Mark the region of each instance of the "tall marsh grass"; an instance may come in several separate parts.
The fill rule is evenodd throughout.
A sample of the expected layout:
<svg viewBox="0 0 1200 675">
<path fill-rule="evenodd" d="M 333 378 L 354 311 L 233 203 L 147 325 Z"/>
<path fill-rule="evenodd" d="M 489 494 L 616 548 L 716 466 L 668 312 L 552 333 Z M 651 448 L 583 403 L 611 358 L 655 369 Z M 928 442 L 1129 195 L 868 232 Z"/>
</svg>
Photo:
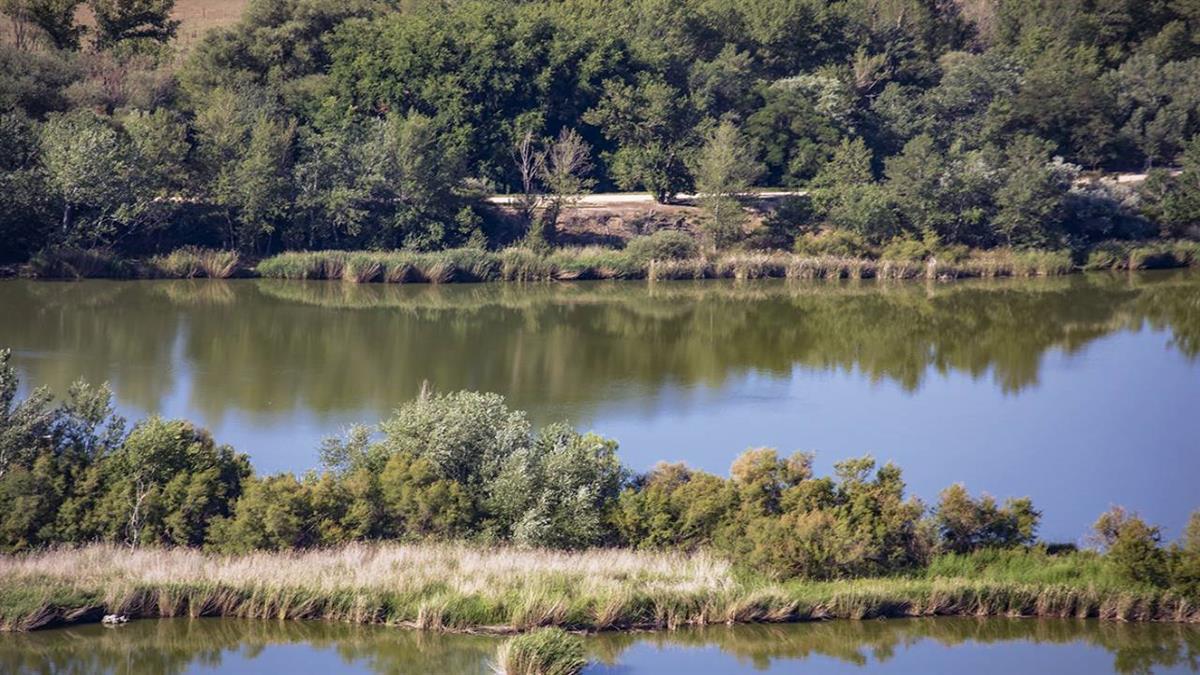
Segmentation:
<svg viewBox="0 0 1200 675">
<path fill-rule="evenodd" d="M 578 675 L 587 664 L 583 642 L 581 638 L 557 628 L 545 628 L 516 636 L 501 644 L 497 651 L 495 670 L 502 675 Z"/>
<path fill-rule="evenodd" d="M 494 252 L 475 247 L 430 252 L 402 251 L 291 251 L 266 258 L 248 271 L 238 253 L 190 246 L 142 261 L 124 260 L 108 249 L 67 249 L 39 253 L 28 265 L 30 275 L 46 278 L 164 278 L 227 278 L 249 272 L 261 277 L 296 280 L 342 280 L 357 283 L 434 283 L 504 281 L 526 282 L 613 279 L 673 280 L 678 279 L 876 279 L 887 280 L 1057 276 L 1077 270 L 1069 251 L 999 249 L 981 250 L 942 259 L 935 255 L 926 260 L 848 257 L 836 255 L 754 251 L 735 251 L 679 258 L 686 249 L 667 241 L 672 247 L 635 246 L 625 250 L 594 246 L 561 248 L 545 252 L 519 246 Z M 1091 251 L 1084 269 L 1151 269 L 1200 265 L 1200 242 L 1175 241 L 1148 244 L 1106 243 Z M 663 254 L 662 259 L 650 256 L 654 250 Z"/>
<path fill-rule="evenodd" d="M 456 281 L 556 281 L 612 279 L 639 279 L 662 280 L 728 278 L 735 279 L 789 278 L 796 279 L 928 279 L 1053 276 L 1075 271 L 1070 252 L 999 249 L 974 253 L 961 260 L 929 261 L 892 260 L 774 252 L 736 251 L 697 257 L 646 258 L 645 250 L 623 250 L 589 245 L 543 252 L 517 247 L 494 252 L 477 249 L 455 249 L 438 252 L 352 252 L 336 251 L 283 253 L 258 263 L 257 272 L 262 277 L 289 279 L 338 279 L 360 283 L 375 282 L 403 283 L 414 282 L 446 283 Z"/>
<path fill-rule="evenodd" d="M 948 558 L 916 576 L 845 581 L 774 583 L 741 576 L 723 559 L 700 551 L 693 554 L 602 549 L 581 552 L 488 548 L 446 543 L 411 545 L 351 545 L 337 549 L 224 556 L 183 549 L 135 550 L 102 545 L 0 557 L 0 630 L 29 630 L 58 624 L 96 620 L 108 612 L 136 617 L 215 616 L 282 619 L 315 619 L 400 625 L 423 629 L 516 632 L 551 626 L 573 629 L 672 628 L 690 625 L 938 615 L 1092 617 L 1114 620 L 1200 621 L 1198 600 L 1151 588 L 1132 587 L 1113 579 L 1086 554 L 1059 557 L 1032 553 L 994 559 Z"/>
<path fill-rule="evenodd" d="M 241 270 L 241 256 L 235 251 L 229 251 L 189 246 L 174 250 L 170 254 L 152 257 L 147 263 L 150 273 L 155 276 L 186 279 L 199 278 L 227 279 L 237 275 Z"/>
</svg>

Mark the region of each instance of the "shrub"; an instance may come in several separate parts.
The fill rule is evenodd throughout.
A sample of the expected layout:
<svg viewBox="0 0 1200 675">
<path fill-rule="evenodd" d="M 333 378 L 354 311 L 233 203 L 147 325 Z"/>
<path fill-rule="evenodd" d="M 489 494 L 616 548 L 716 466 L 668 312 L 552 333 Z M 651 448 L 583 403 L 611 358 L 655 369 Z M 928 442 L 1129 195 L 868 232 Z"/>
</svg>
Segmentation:
<svg viewBox="0 0 1200 675">
<path fill-rule="evenodd" d="M 818 580 L 834 578 L 839 572 L 838 561 L 847 557 L 846 551 L 841 551 L 836 533 L 837 522 L 829 512 L 819 510 L 786 514 L 779 518 L 763 518 L 755 521 L 748 533 L 753 545 L 743 559 L 747 565 L 775 579 L 800 578 Z"/>
<path fill-rule="evenodd" d="M 544 628 L 513 637 L 501 645 L 497 653 L 497 670 L 506 675 L 575 675 L 581 672 L 587 663 L 582 639 L 557 628 Z"/>
<path fill-rule="evenodd" d="M 872 252 L 865 238 L 859 234 L 851 231 L 839 229 L 829 229 L 818 233 L 805 235 L 797 238 L 794 247 L 795 252 L 805 255 L 816 256 L 862 257 L 873 257 Z"/>
<path fill-rule="evenodd" d="M 984 548 L 995 547 L 1006 548 L 1031 544 L 1034 540 L 1041 514 L 1034 509 L 1029 499 L 1009 499 L 1002 508 L 989 496 L 985 495 L 978 500 L 973 500 L 961 483 L 942 490 L 934 518 L 940 537 L 940 548 L 948 552 L 964 553 Z"/>
<path fill-rule="evenodd" d="M 922 261 L 934 252 L 924 241 L 908 236 L 894 238 L 883 249 L 880 257 L 885 260 L 904 261 Z"/>
<path fill-rule="evenodd" d="M 792 249 L 798 236 L 810 233 L 814 225 L 814 211 L 811 198 L 806 195 L 792 195 L 784 198 L 779 204 L 765 219 L 762 227 L 754 232 L 751 244 L 756 248 Z"/>
<path fill-rule="evenodd" d="M 1117 572 L 1128 581 L 1164 587 L 1168 580 L 1168 561 L 1165 553 L 1159 546 L 1161 539 L 1161 531 L 1158 527 L 1149 525 L 1137 515 L 1115 506 L 1099 517 L 1093 526 L 1093 540 L 1106 550 L 1106 558 Z"/>
<path fill-rule="evenodd" d="M 632 260 L 643 264 L 653 260 L 682 260 L 698 257 L 698 247 L 693 237 L 685 232 L 674 230 L 661 230 L 651 235 L 635 237 L 628 242 L 625 251 Z"/>
</svg>

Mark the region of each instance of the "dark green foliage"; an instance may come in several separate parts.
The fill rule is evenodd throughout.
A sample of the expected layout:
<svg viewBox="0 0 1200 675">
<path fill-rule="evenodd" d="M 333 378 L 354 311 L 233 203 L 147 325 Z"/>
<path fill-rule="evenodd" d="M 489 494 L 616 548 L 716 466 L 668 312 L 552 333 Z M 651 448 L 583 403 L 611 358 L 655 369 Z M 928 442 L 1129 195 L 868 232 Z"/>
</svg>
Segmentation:
<svg viewBox="0 0 1200 675">
<path fill-rule="evenodd" d="M 1095 541 L 1106 550 L 1108 559 L 1119 575 L 1130 582 L 1161 586 L 1169 585 L 1169 573 L 1167 553 L 1159 546 L 1161 539 L 1161 529 L 1148 524 L 1135 514 L 1127 512 L 1120 507 L 1114 507 L 1099 517 L 1093 527 Z"/>
<path fill-rule="evenodd" d="M 625 249 L 631 258 L 639 262 L 647 262 L 653 260 L 680 260 L 694 258 L 698 253 L 698 248 L 694 237 L 684 232 L 676 230 L 661 230 L 647 236 L 636 237 L 630 240 Z"/>
<path fill-rule="evenodd" d="M 56 48 L 65 50 L 76 49 L 80 46 L 80 38 L 85 33 L 85 28 L 76 24 L 76 10 L 83 0 L 15 0 L 5 5 L 5 13 L 11 12 L 14 19 L 33 26 L 44 35 L 46 40 Z"/>
<path fill-rule="evenodd" d="M 1156 176 L 1156 180 L 1163 183 L 1159 205 L 1163 234 L 1169 236 L 1190 236 L 1195 239 L 1200 232 L 1200 133 L 1189 141 L 1183 156 L 1182 173 L 1176 177 Z"/>
<path fill-rule="evenodd" d="M 753 243 L 756 247 L 790 250 L 794 247 L 797 237 L 815 232 L 817 224 L 811 197 L 807 195 L 794 195 L 783 198 L 764 220 L 764 227 L 755 231 Z"/>
<path fill-rule="evenodd" d="M 994 499 L 985 495 L 978 500 L 972 499 L 964 487 L 959 483 L 948 488 L 941 493 L 935 513 L 935 520 L 944 550 L 955 553 L 966 553 L 984 548 L 1008 548 L 1033 544 L 1040 515 L 1028 498 L 1007 500 L 1002 507 L 997 505 Z"/>
<path fill-rule="evenodd" d="M 89 5 L 96 22 L 96 46 L 101 49 L 113 48 L 119 45 L 127 46 L 135 49 L 149 43 L 165 44 L 174 37 L 180 22 L 170 17 L 176 0 L 89 0 Z"/>
<path fill-rule="evenodd" d="M 89 0 L 97 23 L 86 31 L 74 21 L 75 0 L 9 0 L 2 8 L 24 32 L 21 44 L 0 48 L 0 115 L 22 114 L 41 143 L 4 172 L 0 234 L 16 228 L 0 255 L 24 261 L 46 246 L 112 244 L 120 255 L 144 256 L 184 245 L 218 246 L 256 255 L 294 249 L 437 249 L 507 243 L 534 223 L 531 210 L 517 227 L 487 216 L 477 197 L 487 191 L 518 192 L 532 173 L 512 156 L 521 139 L 575 139 L 584 161 L 549 186 L 531 244 L 552 245 L 573 193 L 592 188 L 646 190 L 665 203 L 694 188 L 706 194 L 704 222 L 712 244 L 785 249 L 807 231 L 839 230 L 883 249 L 892 238 L 937 240 L 941 246 L 1086 247 L 1102 239 L 1142 239 L 1160 224 L 1163 235 L 1191 237 L 1198 233 L 1185 178 L 1156 177 L 1142 202 L 1096 186 L 1071 188 L 1079 167 L 1125 171 L 1176 163 L 1200 125 L 1198 14 L 1186 3 L 1004 1 L 996 3 L 864 2 L 688 0 L 411 2 L 295 0 L 252 0 L 238 24 L 209 32 L 186 55 L 177 75 L 163 45 L 173 39 L 172 0 Z M 749 233 L 738 198 L 756 185 L 806 186 L 812 183 L 813 214 L 781 213 L 765 230 Z M 74 52 L 86 32 L 98 50 Z"/>
</svg>

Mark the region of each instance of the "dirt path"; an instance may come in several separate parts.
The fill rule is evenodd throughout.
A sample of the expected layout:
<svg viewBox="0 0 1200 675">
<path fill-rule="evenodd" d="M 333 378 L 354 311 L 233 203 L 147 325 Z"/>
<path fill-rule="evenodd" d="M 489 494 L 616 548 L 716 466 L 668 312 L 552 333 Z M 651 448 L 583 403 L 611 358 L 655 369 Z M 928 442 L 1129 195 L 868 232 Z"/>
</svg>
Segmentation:
<svg viewBox="0 0 1200 675">
<path fill-rule="evenodd" d="M 619 206 L 656 203 L 650 193 L 598 193 L 578 196 L 574 208 L 605 208 Z M 777 199 L 782 197 L 807 194 L 802 190 L 794 191 L 765 191 L 753 193 L 750 197 L 760 199 Z M 500 205 L 514 205 L 522 197 L 519 195 L 499 195 L 486 198 L 488 203 Z M 695 203 L 701 195 L 682 193 L 675 196 L 674 205 L 687 205 Z"/>
</svg>

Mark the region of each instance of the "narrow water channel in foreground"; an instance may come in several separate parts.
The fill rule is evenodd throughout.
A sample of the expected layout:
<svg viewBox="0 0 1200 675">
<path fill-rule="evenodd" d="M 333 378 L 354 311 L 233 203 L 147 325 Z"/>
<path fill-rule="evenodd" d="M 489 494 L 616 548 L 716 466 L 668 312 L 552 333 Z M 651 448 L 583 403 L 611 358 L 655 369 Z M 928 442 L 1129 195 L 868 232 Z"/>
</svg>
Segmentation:
<svg viewBox="0 0 1200 675">
<path fill-rule="evenodd" d="M 598 674 L 788 672 L 852 673 L 865 671 L 892 673 L 966 672 L 975 673 L 1200 673 L 1200 626 L 1063 620 L 938 618 L 876 621 L 834 621 L 808 624 L 717 627 L 658 633 L 607 633 L 586 638 L 590 664 L 585 673 Z M 494 655 L 501 638 L 408 631 L 394 628 L 308 622 L 270 622 L 227 619 L 140 620 L 117 628 L 92 625 L 0 636 L 0 672 L 15 674 L 70 673 L 74 675 L 169 675 L 189 673 L 438 673 L 444 675 L 491 674 Z"/>
</svg>

